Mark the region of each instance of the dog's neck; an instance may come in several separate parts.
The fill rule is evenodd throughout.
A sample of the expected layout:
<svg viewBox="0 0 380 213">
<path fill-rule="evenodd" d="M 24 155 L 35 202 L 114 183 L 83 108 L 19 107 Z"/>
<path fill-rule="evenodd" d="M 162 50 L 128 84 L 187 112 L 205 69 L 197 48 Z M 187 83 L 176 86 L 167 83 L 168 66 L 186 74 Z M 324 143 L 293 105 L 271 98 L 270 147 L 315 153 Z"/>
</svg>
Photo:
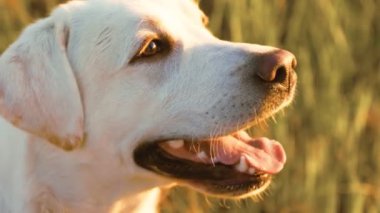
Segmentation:
<svg viewBox="0 0 380 213">
<path fill-rule="evenodd" d="M 126 180 L 127 174 L 121 176 L 122 165 L 104 158 L 104 153 L 98 153 L 94 151 L 77 151 L 70 153 L 65 152 L 51 145 L 39 138 L 30 135 L 14 127 L 0 117 L 0 142 L 3 146 L 0 150 L 0 212 L 22 212 L 26 209 L 33 209 L 37 212 L 44 210 L 62 210 L 66 209 L 70 212 L 109 212 L 113 209 L 125 209 L 129 212 L 134 212 L 147 207 L 152 208 L 147 212 L 152 212 L 156 207 L 158 201 L 157 197 L 159 193 L 157 189 L 150 191 L 156 184 L 146 185 L 148 181 L 137 177 Z M 151 202 L 147 205 L 142 205 L 143 202 Z"/>
</svg>

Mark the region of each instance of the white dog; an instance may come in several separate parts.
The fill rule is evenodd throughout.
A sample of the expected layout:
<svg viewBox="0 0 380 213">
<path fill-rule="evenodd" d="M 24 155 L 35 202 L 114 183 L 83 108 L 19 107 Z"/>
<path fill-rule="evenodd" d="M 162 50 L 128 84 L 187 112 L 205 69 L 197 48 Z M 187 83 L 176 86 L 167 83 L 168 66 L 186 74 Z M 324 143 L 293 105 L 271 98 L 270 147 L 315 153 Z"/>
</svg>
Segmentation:
<svg viewBox="0 0 380 213">
<path fill-rule="evenodd" d="M 244 197 L 259 193 L 269 185 L 271 175 L 280 172 L 287 158 L 280 144 L 267 138 L 252 138 L 242 130 L 266 118 L 291 102 L 296 85 L 295 58 L 291 53 L 273 47 L 227 42 L 216 39 L 204 26 L 205 16 L 191 0 L 90 0 L 86 1 L 72 1 L 59 7 L 49 17 L 29 26 L 15 43 L 10 46 L 0 58 L 0 178 L 0 213 L 49 212 L 152 212 L 156 210 L 160 187 L 174 183 L 184 184 L 206 193 L 226 197 Z"/>
</svg>

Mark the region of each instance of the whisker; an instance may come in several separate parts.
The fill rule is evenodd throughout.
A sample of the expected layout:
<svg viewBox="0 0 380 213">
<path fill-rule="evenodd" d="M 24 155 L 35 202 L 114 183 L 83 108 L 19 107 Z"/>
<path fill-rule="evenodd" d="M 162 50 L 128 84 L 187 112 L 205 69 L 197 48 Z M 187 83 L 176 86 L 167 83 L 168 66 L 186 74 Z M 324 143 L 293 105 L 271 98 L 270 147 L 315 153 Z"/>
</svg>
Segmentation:
<svg viewBox="0 0 380 213">
<path fill-rule="evenodd" d="M 274 115 L 272 115 L 271 118 L 276 125 L 277 123 L 277 121 Z"/>
<path fill-rule="evenodd" d="M 216 155 L 219 151 L 219 147 L 220 147 L 218 143 L 220 142 L 217 140 L 217 137 L 215 137 L 215 142 L 213 147 L 213 151 L 215 154 L 215 158 L 216 156 Z M 218 134 L 216 135 L 220 135 L 222 131 L 223 126 L 221 125 L 220 124 L 218 130 L 217 128 Z"/>
<path fill-rule="evenodd" d="M 216 125 L 218 126 L 215 126 L 214 130 L 209 134 L 211 134 L 211 138 L 209 150 L 210 157 L 213 165 L 215 166 L 214 158 L 216 157 L 215 146 L 216 148 L 216 138 L 218 130 L 219 127 L 220 129 L 220 125 Z"/>
<path fill-rule="evenodd" d="M 225 153 L 227 153 L 225 147 L 225 143 L 222 144 L 223 153 L 227 154 Z M 220 133 L 220 135 L 225 133 L 225 131 L 226 127 L 222 128 L 222 129 Z"/>
<path fill-rule="evenodd" d="M 193 135 L 191 138 L 190 145 L 190 146 L 189 150 L 192 151 L 190 150 L 195 151 L 196 151 L 196 149 L 195 144 L 196 140 Z"/>
</svg>

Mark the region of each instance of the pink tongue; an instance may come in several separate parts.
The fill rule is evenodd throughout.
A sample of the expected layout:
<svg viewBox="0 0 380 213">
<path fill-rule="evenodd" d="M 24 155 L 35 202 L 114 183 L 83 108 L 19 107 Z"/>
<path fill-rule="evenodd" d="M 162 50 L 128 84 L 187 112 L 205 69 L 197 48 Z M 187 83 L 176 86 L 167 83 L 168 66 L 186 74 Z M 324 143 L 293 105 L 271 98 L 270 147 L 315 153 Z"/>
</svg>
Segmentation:
<svg viewBox="0 0 380 213">
<path fill-rule="evenodd" d="M 284 150 L 280 143 L 276 141 L 266 138 L 262 138 L 252 139 L 248 141 L 242 141 L 232 136 L 226 136 L 218 140 L 216 156 L 217 160 L 224 164 L 231 165 L 238 163 L 242 156 L 246 157 L 247 164 L 251 167 L 253 167 L 257 170 L 262 171 L 266 173 L 274 174 L 280 172 L 284 166 L 286 159 L 286 155 Z"/>
</svg>

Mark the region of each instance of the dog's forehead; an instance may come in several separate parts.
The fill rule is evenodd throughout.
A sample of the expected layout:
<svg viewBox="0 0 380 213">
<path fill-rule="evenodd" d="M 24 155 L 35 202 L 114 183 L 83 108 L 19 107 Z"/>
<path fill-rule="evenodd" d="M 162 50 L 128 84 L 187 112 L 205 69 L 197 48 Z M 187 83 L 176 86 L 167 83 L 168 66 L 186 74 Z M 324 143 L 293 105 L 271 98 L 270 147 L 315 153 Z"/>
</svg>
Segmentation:
<svg viewBox="0 0 380 213">
<path fill-rule="evenodd" d="M 202 18 L 203 14 L 197 5 L 193 1 L 189 0 L 138 0 L 132 1 L 124 0 L 126 9 L 131 13 L 136 15 L 135 19 L 151 20 L 164 26 L 168 28 L 172 28 L 177 27 L 181 28 L 181 26 L 188 24 L 202 24 Z"/>
<path fill-rule="evenodd" d="M 76 6 L 84 4 L 88 6 L 89 12 L 93 12 L 93 15 L 112 12 L 112 15 L 119 16 L 124 12 L 128 15 L 129 14 L 137 15 L 142 17 L 147 16 L 156 16 L 159 18 L 165 16 L 170 16 L 174 20 L 178 18 L 185 17 L 192 19 L 197 19 L 201 18 L 203 14 L 197 5 L 193 0 L 89 0 L 85 2 L 76 0 L 68 3 L 73 8 L 79 8 Z"/>
<path fill-rule="evenodd" d="M 186 35 L 186 29 L 195 29 L 194 32 L 198 31 L 201 27 L 204 14 L 193 0 L 89 0 L 87 1 L 73 1 L 68 3 L 66 8 L 70 11 L 74 23 L 78 23 L 77 26 L 90 26 L 92 32 L 86 32 L 86 34 L 96 35 L 102 32 L 106 28 L 123 31 L 125 33 L 136 32 L 142 27 L 147 26 L 143 23 L 155 23 L 154 25 L 163 29 L 174 36 L 177 34 L 182 34 Z M 193 28 L 190 26 L 197 26 Z"/>
</svg>

